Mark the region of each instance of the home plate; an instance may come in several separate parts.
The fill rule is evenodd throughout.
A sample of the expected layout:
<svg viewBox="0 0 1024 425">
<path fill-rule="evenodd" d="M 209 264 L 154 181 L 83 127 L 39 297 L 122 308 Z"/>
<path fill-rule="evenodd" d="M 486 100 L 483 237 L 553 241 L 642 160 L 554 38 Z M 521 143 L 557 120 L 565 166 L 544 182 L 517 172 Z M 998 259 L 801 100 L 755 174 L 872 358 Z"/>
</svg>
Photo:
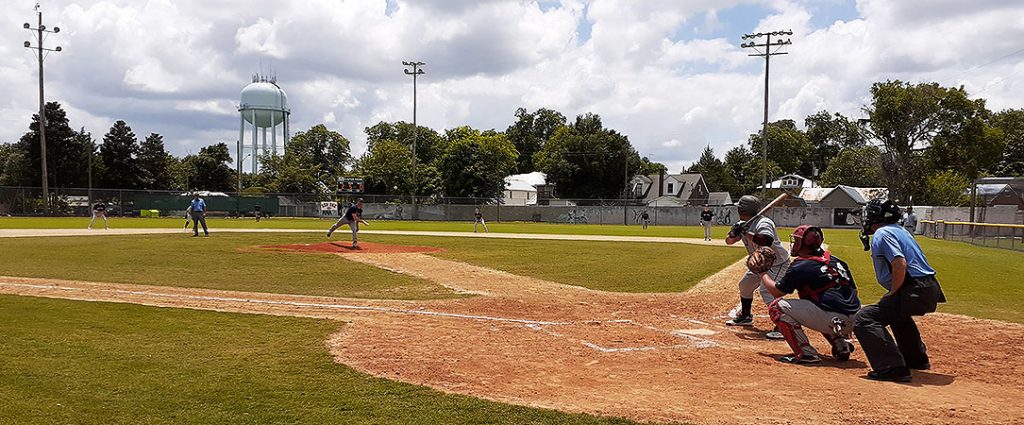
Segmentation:
<svg viewBox="0 0 1024 425">
<path fill-rule="evenodd" d="M 703 328 L 696 329 L 690 329 L 676 330 L 675 333 L 685 334 L 689 335 L 698 336 L 708 336 L 716 334 L 716 332 L 712 330 Z"/>
</svg>

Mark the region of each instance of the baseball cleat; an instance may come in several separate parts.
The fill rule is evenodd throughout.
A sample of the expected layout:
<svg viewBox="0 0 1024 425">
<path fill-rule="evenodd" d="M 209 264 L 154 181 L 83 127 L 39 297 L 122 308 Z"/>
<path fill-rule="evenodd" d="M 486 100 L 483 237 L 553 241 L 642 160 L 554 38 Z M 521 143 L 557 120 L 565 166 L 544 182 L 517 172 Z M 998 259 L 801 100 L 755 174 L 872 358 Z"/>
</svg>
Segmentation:
<svg viewBox="0 0 1024 425">
<path fill-rule="evenodd" d="M 732 319 L 726 322 L 726 325 L 731 326 L 753 326 L 753 315 L 738 315 Z"/>
<path fill-rule="evenodd" d="M 929 370 L 931 367 L 930 362 L 924 362 L 926 363 L 914 365 L 908 364 L 908 368 L 916 370 Z"/>
<path fill-rule="evenodd" d="M 777 359 L 781 362 L 793 364 L 812 364 L 819 363 L 821 360 L 820 356 L 816 355 L 799 354 L 798 355 L 783 356 Z"/>
<path fill-rule="evenodd" d="M 832 346 L 832 356 L 838 361 L 848 361 L 851 355 L 855 350 L 854 345 L 850 341 L 845 339 L 842 339 Z"/>
<path fill-rule="evenodd" d="M 867 379 L 879 381 L 896 382 L 907 383 L 912 381 L 912 376 L 908 367 L 896 367 L 877 371 L 870 371 L 867 376 Z"/>
</svg>

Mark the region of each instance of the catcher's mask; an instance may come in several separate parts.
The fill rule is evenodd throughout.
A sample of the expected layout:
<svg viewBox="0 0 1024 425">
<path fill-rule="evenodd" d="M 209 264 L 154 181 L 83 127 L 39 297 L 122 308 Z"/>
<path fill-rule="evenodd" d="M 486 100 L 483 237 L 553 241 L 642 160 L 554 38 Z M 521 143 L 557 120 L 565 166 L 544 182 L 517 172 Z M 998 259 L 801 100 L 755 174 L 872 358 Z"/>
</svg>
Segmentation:
<svg viewBox="0 0 1024 425">
<path fill-rule="evenodd" d="M 811 252 L 819 252 L 824 239 L 822 230 L 818 227 L 807 225 L 801 225 L 795 229 L 791 236 L 791 249 L 790 254 L 793 256 L 798 256 L 800 251 L 805 248 Z"/>
</svg>

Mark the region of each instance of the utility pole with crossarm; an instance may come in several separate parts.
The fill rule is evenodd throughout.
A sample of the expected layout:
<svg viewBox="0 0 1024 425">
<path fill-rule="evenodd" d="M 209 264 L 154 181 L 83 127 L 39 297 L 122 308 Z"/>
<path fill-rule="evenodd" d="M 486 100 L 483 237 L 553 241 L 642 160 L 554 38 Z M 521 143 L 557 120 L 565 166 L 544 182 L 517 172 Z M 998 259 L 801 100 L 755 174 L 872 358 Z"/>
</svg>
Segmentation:
<svg viewBox="0 0 1024 425">
<path fill-rule="evenodd" d="M 416 198 L 416 194 L 418 190 L 417 171 L 417 85 L 417 77 L 425 73 L 421 67 L 426 63 L 419 61 L 402 61 L 403 65 L 413 69 L 405 69 L 404 73 L 413 77 L 413 129 L 412 152 L 412 173 L 413 179 L 412 206 L 413 208 L 412 217 L 414 221 L 418 218 L 418 212 Z"/>
<path fill-rule="evenodd" d="M 59 46 L 53 49 L 44 48 L 44 37 L 46 33 L 57 33 L 60 31 L 59 27 L 55 27 L 51 30 L 47 29 L 42 22 L 42 13 L 38 2 L 35 7 L 38 19 L 38 23 L 37 27 L 33 28 L 30 23 L 24 23 L 23 28 L 31 31 L 35 31 L 37 36 L 37 42 L 34 47 L 30 41 L 24 41 L 24 47 L 36 50 L 38 62 L 39 74 L 39 118 L 38 122 L 40 139 L 42 183 L 44 210 L 45 215 L 50 215 L 48 187 L 48 171 L 47 166 L 45 128 L 46 124 L 45 111 L 44 82 L 44 67 L 43 67 L 45 55 L 49 52 L 59 52 L 63 49 Z"/>
<path fill-rule="evenodd" d="M 780 51 L 783 46 L 792 44 L 791 39 L 772 41 L 772 36 L 790 36 L 794 33 L 791 30 L 787 31 L 778 31 L 766 33 L 743 34 L 742 40 L 752 40 L 764 37 L 765 41 L 762 45 L 752 41 L 741 44 L 740 48 L 752 48 L 757 52 L 748 56 L 757 56 L 765 58 L 764 103 L 764 108 L 763 125 L 761 137 L 762 143 L 762 196 L 767 189 L 767 139 L 769 96 L 769 80 L 770 56 L 788 54 Z M 772 50 L 773 46 L 777 49 Z"/>
</svg>

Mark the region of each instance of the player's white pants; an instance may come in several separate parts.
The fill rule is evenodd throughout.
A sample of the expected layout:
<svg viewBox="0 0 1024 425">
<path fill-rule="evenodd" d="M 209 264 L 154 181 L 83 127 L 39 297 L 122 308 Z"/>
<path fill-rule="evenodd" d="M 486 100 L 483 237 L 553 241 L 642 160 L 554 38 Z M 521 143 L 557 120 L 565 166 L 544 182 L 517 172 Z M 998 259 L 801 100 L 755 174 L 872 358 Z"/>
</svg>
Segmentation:
<svg viewBox="0 0 1024 425">
<path fill-rule="evenodd" d="M 98 216 L 102 218 L 103 220 L 105 229 L 109 229 L 108 224 L 107 217 L 106 219 L 105 213 L 98 213 L 94 211 L 90 222 L 88 226 L 89 229 L 91 229 L 97 217 Z"/>
<path fill-rule="evenodd" d="M 351 221 L 343 217 L 333 225 L 331 227 L 328 232 L 328 235 L 330 235 L 338 228 L 347 224 L 350 228 L 352 235 L 352 240 L 353 244 L 358 243 L 359 221 Z"/>
<path fill-rule="evenodd" d="M 776 299 L 764 286 L 760 275 L 747 271 L 739 282 L 740 298 L 753 298 L 755 289 L 758 290 L 766 306 Z M 790 261 L 788 260 L 780 264 L 773 266 L 767 273 L 773 280 L 778 281 L 789 267 Z"/>
<path fill-rule="evenodd" d="M 848 338 L 853 330 L 853 318 L 849 315 L 823 310 L 810 300 L 796 299 L 779 299 L 771 304 L 769 310 L 773 322 L 788 324 L 791 330 L 793 341 L 789 341 L 793 349 L 805 355 L 818 355 L 817 351 L 811 345 L 807 336 L 801 328 L 805 327 L 820 332 L 831 342 L 835 341 L 841 338 Z M 842 324 L 838 335 L 833 329 L 833 319 L 838 319 Z"/>
<path fill-rule="evenodd" d="M 474 224 L 474 233 L 476 233 L 478 224 L 483 226 L 485 233 L 489 233 L 489 231 L 483 218 L 476 219 L 476 220 Z"/>
</svg>

